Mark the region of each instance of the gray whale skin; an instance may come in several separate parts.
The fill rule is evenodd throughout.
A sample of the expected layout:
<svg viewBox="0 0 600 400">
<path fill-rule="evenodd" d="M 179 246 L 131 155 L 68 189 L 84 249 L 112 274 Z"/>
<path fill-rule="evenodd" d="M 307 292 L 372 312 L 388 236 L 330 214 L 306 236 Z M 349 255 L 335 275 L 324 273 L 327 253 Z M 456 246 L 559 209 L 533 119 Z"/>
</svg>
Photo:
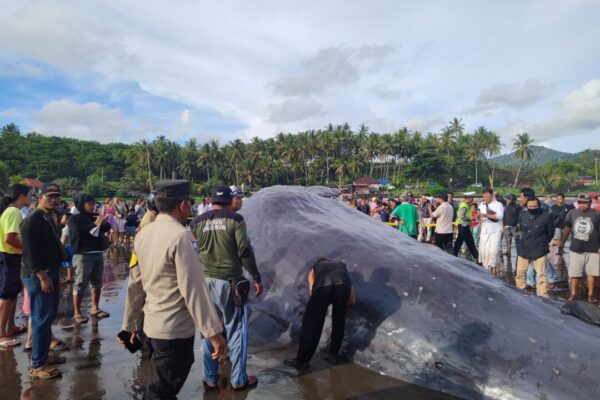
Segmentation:
<svg viewBox="0 0 600 400">
<path fill-rule="evenodd" d="M 251 300 L 250 334 L 253 341 L 279 341 L 296 343 L 307 298 L 307 272 L 315 258 L 324 256 L 342 260 L 348 265 L 359 303 L 349 308 L 344 346 L 357 363 L 387 375 L 466 399 L 600 399 L 600 331 L 596 327 L 559 312 L 560 303 L 527 295 L 467 261 L 455 258 L 429 245 L 422 244 L 332 198 L 337 192 L 327 188 L 276 186 L 261 190 L 246 201 L 241 212 L 245 219 L 265 287 L 263 297 Z M 327 343 L 327 327 L 322 337 L 322 344 Z"/>
</svg>

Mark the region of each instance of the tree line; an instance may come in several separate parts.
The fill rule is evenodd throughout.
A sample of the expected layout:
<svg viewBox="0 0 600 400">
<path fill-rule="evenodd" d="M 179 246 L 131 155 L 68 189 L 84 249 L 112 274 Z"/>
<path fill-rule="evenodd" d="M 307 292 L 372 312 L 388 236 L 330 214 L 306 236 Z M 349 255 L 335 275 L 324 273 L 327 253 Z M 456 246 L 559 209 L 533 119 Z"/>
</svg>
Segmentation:
<svg viewBox="0 0 600 400">
<path fill-rule="evenodd" d="M 492 159 L 501 153 L 502 143 L 498 134 L 482 126 L 470 132 L 466 131 L 461 119 L 455 118 L 440 131 L 424 133 L 404 128 L 388 133 L 373 132 L 363 125 L 354 130 L 347 124 L 327 126 L 323 129 L 292 133 L 280 133 L 274 137 L 265 139 L 255 138 L 246 143 L 238 139 L 225 144 L 212 140 L 201 144 L 194 138 L 180 144 L 161 135 L 151 141 L 141 140 L 133 144 L 105 144 L 68 138 L 43 136 L 34 132 L 23 134 L 15 124 L 5 125 L 0 133 L 0 186 L 27 177 L 39 178 L 44 181 L 54 180 L 68 187 L 84 188 L 92 192 L 112 191 L 117 192 L 147 191 L 156 180 L 174 177 L 185 178 L 195 183 L 201 193 L 218 183 L 263 187 L 279 184 L 290 185 L 342 185 L 351 183 L 355 178 L 365 175 L 389 180 L 396 185 L 424 185 L 432 183 L 447 187 L 464 187 L 474 183 L 488 185 L 509 184 L 496 179 L 497 167 Z M 516 186 L 523 167 L 531 156 L 532 139 L 524 132 L 512 142 L 516 157 L 522 161 L 517 174 Z"/>
</svg>

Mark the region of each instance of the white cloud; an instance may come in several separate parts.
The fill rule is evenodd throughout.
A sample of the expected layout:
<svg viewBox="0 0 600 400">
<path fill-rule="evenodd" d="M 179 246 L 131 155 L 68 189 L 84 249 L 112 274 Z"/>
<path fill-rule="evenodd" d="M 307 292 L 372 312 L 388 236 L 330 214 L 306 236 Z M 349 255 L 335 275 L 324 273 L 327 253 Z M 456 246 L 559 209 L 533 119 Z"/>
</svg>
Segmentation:
<svg viewBox="0 0 600 400">
<path fill-rule="evenodd" d="M 190 110 L 189 109 L 185 109 L 181 112 L 180 116 L 180 120 L 183 125 L 187 125 L 191 123 L 192 121 L 192 114 Z"/>
<path fill-rule="evenodd" d="M 49 103 L 33 114 L 34 122 L 32 130 L 42 134 L 63 136 L 86 140 L 92 140 L 107 143 L 105 142 L 123 141 L 127 135 L 133 132 L 132 126 L 126 120 L 120 110 L 108 108 L 96 102 L 90 102 L 81 104 L 68 100 L 57 100 Z"/>
<path fill-rule="evenodd" d="M 279 104 L 269 106 L 269 121 L 276 123 L 283 123 L 300 121 L 305 119 L 323 114 L 322 106 L 314 100 L 301 98 L 291 98 L 285 100 Z"/>
<path fill-rule="evenodd" d="M 540 82 L 534 79 L 528 79 L 521 83 L 503 83 L 495 84 L 483 90 L 480 94 L 475 105 L 467 110 L 468 113 L 475 113 L 493 111 L 505 107 L 516 109 L 521 109 L 532 105 L 547 98 L 551 92 L 554 85 Z"/>
<path fill-rule="evenodd" d="M 405 124 L 407 128 L 424 133 L 428 132 L 433 128 L 443 123 L 445 121 L 441 117 L 437 116 L 424 116 L 420 115 L 408 120 Z"/>
<path fill-rule="evenodd" d="M 19 114 L 18 110 L 14 107 L 13 107 L 2 110 L 0 110 L 0 116 L 6 118 L 12 118 L 18 116 Z"/>
</svg>

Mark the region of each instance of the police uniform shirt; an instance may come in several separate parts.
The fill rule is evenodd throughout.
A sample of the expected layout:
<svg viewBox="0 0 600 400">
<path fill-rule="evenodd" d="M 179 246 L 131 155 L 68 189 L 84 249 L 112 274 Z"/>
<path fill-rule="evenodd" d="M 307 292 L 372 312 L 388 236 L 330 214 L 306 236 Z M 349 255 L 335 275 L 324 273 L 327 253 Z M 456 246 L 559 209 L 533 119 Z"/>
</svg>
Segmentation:
<svg viewBox="0 0 600 400">
<path fill-rule="evenodd" d="M 209 295 L 205 280 L 202 266 L 199 259 L 194 235 L 178 221 L 169 215 L 159 214 L 154 222 L 148 225 L 136 235 L 134 244 L 139 264 L 131 270 L 122 329 L 129 331 L 139 331 L 143 329 L 148 337 L 156 339 L 182 339 L 194 336 L 196 326 L 204 337 L 211 337 L 223 331 Z"/>
</svg>

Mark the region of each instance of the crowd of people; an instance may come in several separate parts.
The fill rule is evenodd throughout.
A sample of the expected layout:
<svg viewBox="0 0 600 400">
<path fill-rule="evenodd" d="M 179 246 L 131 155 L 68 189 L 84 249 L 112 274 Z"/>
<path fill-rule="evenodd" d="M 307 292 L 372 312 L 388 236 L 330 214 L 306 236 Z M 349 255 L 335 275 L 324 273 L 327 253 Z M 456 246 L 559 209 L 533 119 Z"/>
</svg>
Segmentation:
<svg viewBox="0 0 600 400">
<path fill-rule="evenodd" d="M 149 197 L 129 202 L 111 197 L 101 204 L 90 194 L 79 194 L 70 205 L 62 201 L 60 187 L 54 183 L 43 184 L 34 208 L 29 187 L 18 184 L 11 186 L 0 202 L 0 348 L 6 349 L 22 345 L 17 336 L 28 333 L 24 348 L 31 353 L 30 377 L 48 379 L 62 376 L 56 365 L 67 361 L 59 352 L 69 346 L 52 335 L 52 323 L 57 314 L 60 283 L 72 284 L 73 322 L 79 324 L 110 317 L 100 306 L 105 252 L 112 247 L 127 246 L 133 248 L 122 329 L 118 336 L 121 345 L 133 351 L 144 345 L 150 355 L 150 374 L 147 384 L 147 398 L 152 399 L 175 398 L 186 380 L 194 360 L 193 344 L 196 330 L 201 332 L 203 339 L 203 386 L 208 392 L 219 388 L 219 362 L 228 356 L 231 363 L 231 385 L 234 391 L 257 387 L 258 377 L 247 374 L 248 340 L 247 303 L 250 291 L 259 298 L 263 287 L 244 219 L 238 212 L 243 206 L 242 194 L 236 187 L 218 186 L 199 205 L 192 199 L 190 182 L 182 180 L 158 181 Z M 600 205 L 595 194 L 579 194 L 573 204 L 568 204 L 563 193 L 540 201 L 531 188 L 522 188 L 519 199 L 512 195 L 500 196 L 490 188 L 485 188 L 480 203 L 475 203 L 475 193 L 464 193 L 464 199 L 457 202 L 452 193 L 416 196 L 408 194 L 382 199 L 345 199 L 351 207 L 397 229 L 414 240 L 433 244 L 456 257 L 469 252 L 475 263 L 497 275 L 504 247 L 508 254 L 515 242 L 517 254 L 515 282 L 523 290 L 534 278 L 538 296 L 548 297 L 548 279 L 552 266 L 546 261 L 553 248 L 561 255 L 569 239 L 569 301 L 577 298 L 581 277 L 586 276 L 589 302 L 598 303 L 594 290 L 596 277 L 600 275 Z M 307 273 L 309 298 L 303 319 L 297 355 L 284 363 L 301 371 L 307 369 L 319 343 L 329 305 L 334 309 L 328 360 L 334 364 L 346 361 L 340 353 L 344 332 L 346 308 L 357 300 L 345 263 L 318 257 Z M 23 291 L 23 307 L 29 318 L 28 327 L 15 324 L 17 297 Z M 81 300 L 90 290 L 92 307 L 84 313 Z"/>
<path fill-rule="evenodd" d="M 494 274 L 498 274 L 502 255 L 510 256 L 514 243 L 517 255 L 515 278 L 516 286 L 522 289 L 534 286 L 538 296 L 548 297 L 549 277 L 555 278 L 556 272 L 548 258 L 551 253 L 563 254 L 565 243 L 570 239 L 568 276 L 570 284 L 569 301 L 577 299 L 581 278 L 584 272 L 587 280 L 587 300 L 592 303 L 599 303 L 594 291 L 596 278 L 600 275 L 600 204 L 597 193 L 579 194 L 571 205 L 567 203 L 564 194 L 547 195 L 542 202 L 531 188 L 521 188 L 519 199 L 511 193 L 503 197 L 490 188 L 485 188 L 480 202 L 476 204 L 474 192 L 463 193 L 464 200 L 456 202 L 452 192 L 431 196 L 424 194 L 417 198 L 410 193 L 385 199 L 363 197 L 354 201 L 350 198 L 342 198 L 353 208 L 398 229 L 403 233 L 421 242 L 430 243 L 456 256 L 468 252 L 474 261 Z"/>
</svg>

